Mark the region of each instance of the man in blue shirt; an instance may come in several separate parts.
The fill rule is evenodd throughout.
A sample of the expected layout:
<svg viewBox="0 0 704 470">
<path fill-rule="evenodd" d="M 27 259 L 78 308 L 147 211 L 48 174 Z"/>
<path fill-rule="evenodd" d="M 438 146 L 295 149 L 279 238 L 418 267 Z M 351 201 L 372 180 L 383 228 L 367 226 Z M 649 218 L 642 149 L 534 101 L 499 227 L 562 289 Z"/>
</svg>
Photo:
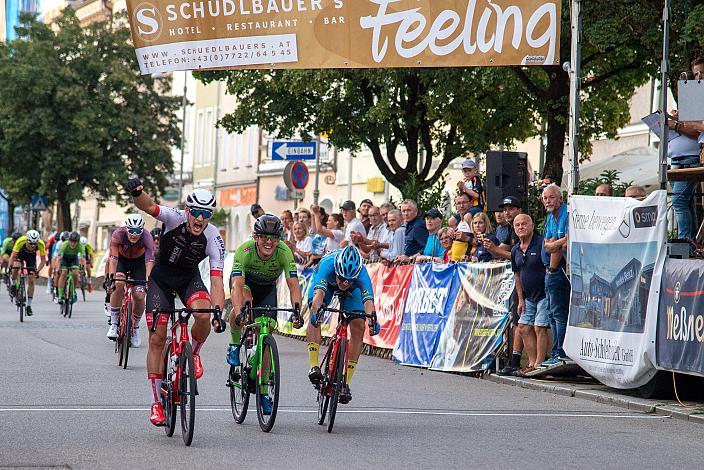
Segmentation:
<svg viewBox="0 0 704 470">
<path fill-rule="evenodd" d="M 534 225 L 529 215 L 520 214 L 514 218 L 514 229 L 519 239 L 518 243 L 511 248 L 511 263 L 518 298 L 519 330 L 529 362 L 526 368 L 514 374 L 519 376 L 535 370 L 544 359 L 547 351 L 547 330 L 550 325 L 548 305 L 545 293 L 545 268 L 541 254 L 543 238 L 534 232 Z"/>
<path fill-rule="evenodd" d="M 411 256 L 421 252 L 425 248 L 429 234 L 422 218 L 418 216 L 418 209 L 415 201 L 408 199 L 402 202 L 401 207 L 402 216 L 406 224 L 405 233 L 404 254 L 395 260 L 399 262 L 408 262 Z"/>
<path fill-rule="evenodd" d="M 551 352 L 551 358 L 545 361 L 540 365 L 547 367 L 559 364 L 564 360 L 569 359 L 564 352 L 563 345 L 567 324 L 570 296 L 570 283 L 566 273 L 566 261 L 564 255 L 567 249 L 568 221 L 568 213 L 567 206 L 563 202 L 562 192 L 557 185 L 551 184 L 544 189 L 542 195 L 542 201 L 548 213 L 544 233 L 543 261 L 546 265 L 545 280 L 545 289 L 550 315 L 550 322 L 553 340 L 553 348 Z"/>
<path fill-rule="evenodd" d="M 308 303 L 312 318 L 307 327 L 308 351 L 311 368 L 308 375 L 310 381 L 315 385 L 319 384 L 323 374 L 318 366 L 319 348 L 322 340 L 319 323 L 321 319 L 318 312 L 323 304 L 329 305 L 335 293 L 346 293 L 341 298 L 341 309 L 347 311 L 362 311 L 375 317 L 375 309 L 372 285 L 369 275 L 358 251 L 354 245 L 348 245 L 323 257 L 312 279 L 313 288 L 308 291 Z M 361 353 L 365 326 L 364 317 L 357 317 L 349 323 L 349 332 L 350 336 L 347 366 L 346 384 L 341 391 L 339 401 L 344 404 L 351 400 L 349 384 L 356 369 L 359 357 Z M 376 334 L 376 320 L 370 323 L 370 335 Z"/>
</svg>

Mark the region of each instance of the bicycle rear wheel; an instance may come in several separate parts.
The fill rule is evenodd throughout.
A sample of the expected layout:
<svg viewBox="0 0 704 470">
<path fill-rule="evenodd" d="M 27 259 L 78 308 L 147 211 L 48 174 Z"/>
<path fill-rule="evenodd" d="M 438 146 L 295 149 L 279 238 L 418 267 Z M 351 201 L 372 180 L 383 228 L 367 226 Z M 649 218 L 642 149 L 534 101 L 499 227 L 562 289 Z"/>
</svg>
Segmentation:
<svg viewBox="0 0 704 470">
<path fill-rule="evenodd" d="M 195 403 L 197 382 L 195 375 L 193 354 L 190 342 L 184 342 L 182 348 L 179 360 L 180 368 L 180 373 L 178 391 L 180 398 L 180 413 L 181 419 L 182 435 L 185 445 L 190 446 L 193 438 L 195 417 Z"/>
<path fill-rule="evenodd" d="M 240 362 L 240 366 L 230 366 L 228 385 L 230 389 L 230 399 L 233 417 L 237 424 L 241 424 L 245 419 L 247 413 L 250 396 L 249 385 L 250 378 L 246 368 L 247 362 L 247 345 L 243 341 L 240 346 L 240 352 L 239 356 Z"/>
<path fill-rule="evenodd" d="M 270 363 L 268 381 L 261 380 L 262 384 L 266 386 L 266 391 L 262 392 L 262 388 L 258 383 L 256 388 L 257 414 L 260 426 L 263 432 L 268 432 L 273 428 L 276 418 L 278 406 L 280 383 L 280 365 L 277 345 L 274 336 L 266 336 L 263 341 L 262 348 L 263 353 L 262 358 L 262 362 L 259 366 L 263 378 L 263 361 L 264 355 L 268 350 Z M 271 414 L 267 415 L 263 414 L 262 400 L 267 397 L 270 401 L 272 406 Z"/>
<path fill-rule="evenodd" d="M 123 369 L 126 369 L 128 361 L 129 351 L 131 345 L 131 341 L 133 325 L 132 309 L 131 304 L 128 304 L 126 313 L 125 322 L 124 333 L 121 346 L 122 351 L 121 354 L 123 356 L 122 363 Z"/>
<path fill-rule="evenodd" d="M 318 425 L 324 425 L 326 414 L 330 400 L 329 386 L 330 382 L 330 372 L 329 368 L 330 358 L 333 349 L 332 344 L 328 349 L 323 359 L 321 370 L 323 378 L 319 386 L 317 395 L 318 411 Z"/>
<path fill-rule="evenodd" d="M 332 431 L 336 415 L 337 406 L 339 401 L 339 397 L 342 387 L 345 383 L 344 370 L 346 354 L 346 342 L 343 338 L 340 343 L 335 362 L 335 370 L 334 377 L 331 383 L 332 389 L 332 393 L 330 397 L 330 403 L 329 407 L 327 431 L 331 433 Z"/>
<path fill-rule="evenodd" d="M 166 421 L 165 432 L 168 437 L 172 437 L 175 430 L 177 410 L 175 399 L 174 384 L 172 381 L 175 372 L 171 370 L 170 366 L 172 350 L 171 349 L 171 340 L 167 336 L 163 367 L 161 398 L 161 402 L 165 413 Z"/>
</svg>

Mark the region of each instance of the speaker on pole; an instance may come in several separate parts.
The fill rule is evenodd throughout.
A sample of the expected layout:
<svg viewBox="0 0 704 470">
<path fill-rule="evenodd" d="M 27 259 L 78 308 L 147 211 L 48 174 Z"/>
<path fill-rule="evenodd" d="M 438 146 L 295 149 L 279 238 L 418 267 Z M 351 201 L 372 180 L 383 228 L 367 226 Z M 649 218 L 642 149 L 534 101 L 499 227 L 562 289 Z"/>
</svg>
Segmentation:
<svg viewBox="0 0 704 470">
<path fill-rule="evenodd" d="M 504 198 L 508 196 L 515 196 L 523 203 L 523 211 L 527 211 L 528 183 L 528 167 L 527 152 L 488 151 L 486 157 L 486 190 L 487 210 L 493 212 L 501 210 L 499 206 Z"/>
</svg>

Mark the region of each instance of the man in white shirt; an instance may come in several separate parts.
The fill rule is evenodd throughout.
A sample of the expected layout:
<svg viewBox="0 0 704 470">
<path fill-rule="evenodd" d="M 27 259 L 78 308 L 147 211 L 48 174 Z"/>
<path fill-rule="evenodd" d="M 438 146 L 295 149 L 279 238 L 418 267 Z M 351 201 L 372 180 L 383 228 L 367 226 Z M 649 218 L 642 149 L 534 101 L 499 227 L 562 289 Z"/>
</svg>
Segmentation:
<svg viewBox="0 0 704 470">
<path fill-rule="evenodd" d="M 356 206 L 353 201 L 347 200 L 340 207 L 341 213 L 345 222 L 345 236 L 340 245 L 340 249 L 350 244 L 354 244 L 357 246 L 352 240 L 352 233 L 355 232 L 366 238 L 367 234 L 366 230 L 360 220 L 356 218 Z"/>
<path fill-rule="evenodd" d="M 364 238 L 359 235 L 353 235 L 352 239 L 355 244 L 360 250 L 363 257 L 368 258 L 370 262 L 376 262 L 380 261 L 380 243 L 386 241 L 388 229 L 382 218 L 379 207 L 371 206 L 368 211 L 371 224 L 368 236 Z"/>
<path fill-rule="evenodd" d="M 381 257 L 386 261 L 391 262 L 397 257 L 403 254 L 405 239 L 405 229 L 402 225 L 402 216 L 400 210 L 394 209 L 389 212 L 387 217 L 388 225 L 387 237 L 385 241 L 379 245 L 381 252 Z"/>
</svg>

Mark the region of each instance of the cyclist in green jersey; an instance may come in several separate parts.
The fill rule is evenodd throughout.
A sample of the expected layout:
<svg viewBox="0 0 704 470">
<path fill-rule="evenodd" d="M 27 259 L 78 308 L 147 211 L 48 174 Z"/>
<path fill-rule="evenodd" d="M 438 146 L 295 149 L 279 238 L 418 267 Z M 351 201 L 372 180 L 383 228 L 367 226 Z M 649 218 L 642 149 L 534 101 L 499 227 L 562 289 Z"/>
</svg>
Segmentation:
<svg viewBox="0 0 704 470">
<path fill-rule="evenodd" d="M 69 240 L 62 242 L 57 256 L 60 257 L 61 268 L 61 272 L 58 285 L 58 298 L 59 303 L 63 303 L 63 290 L 66 284 L 69 268 L 72 273 L 74 285 L 78 286 L 78 271 L 79 265 L 85 266 L 85 247 L 80 242 L 80 234 L 76 232 L 72 232 L 69 236 Z"/>
<path fill-rule="evenodd" d="M 229 320 L 231 329 L 231 340 L 226 359 L 230 365 L 236 366 L 240 364 L 239 353 L 241 334 L 241 325 L 237 324 L 237 318 L 242 307 L 248 301 L 254 307 L 277 307 L 276 282 L 283 271 L 290 293 L 290 300 L 296 309 L 300 308 L 302 298 L 295 261 L 290 248 L 281 240 L 282 224 L 277 216 L 266 214 L 257 219 L 254 226 L 253 238 L 244 242 L 236 251 L 231 276 L 231 296 L 233 307 Z M 296 328 L 301 327 L 303 322 L 300 313 L 294 313 L 292 320 Z"/>
<path fill-rule="evenodd" d="M 21 236 L 21 232 L 14 232 L 11 237 L 7 237 L 3 240 L 2 247 L 2 263 L 1 267 L 3 272 L 7 271 L 9 268 L 9 262 L 14 246 L 16 242 Z"/>
</svg>

